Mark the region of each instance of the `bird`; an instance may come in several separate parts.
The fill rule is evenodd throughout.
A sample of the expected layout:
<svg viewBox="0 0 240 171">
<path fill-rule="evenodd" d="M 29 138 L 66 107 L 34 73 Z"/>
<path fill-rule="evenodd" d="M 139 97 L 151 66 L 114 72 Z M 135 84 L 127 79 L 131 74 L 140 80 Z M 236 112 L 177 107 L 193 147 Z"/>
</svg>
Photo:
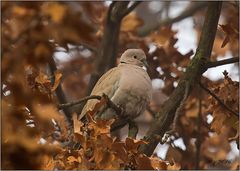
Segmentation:
<svg viewBox="0 0 240 171">
<path fill-rule="evenodd" d="M 120 107 L 123 111 L 125 117 L 119 117 L 115 110 L 111 108 L 108 108 L 102 111 L 98 112 L 96 118 L 100 118 L 106 120 L 114 118 L 115 120 L 111 126 L 114 130 L 114 128 L 120 128 L 127 124 L 129 119 L 132 121 L 133 120 L 144 112 L 146 108 L 152 97 L 152 87 L 151 80 L 148 74 L 145 69 L 149 67 L 148 66 L 145 53 L 142 49 L 128 49 L 120 56 L 120 62 L 117 67 L 115 67 L 106 72 L 97 82 L 92 90 L 91 95 L 97 95 L 101 96 L 104 94 L 116 105 Z M 92 110 L 98 101 L 97 99 L 93 99 L 88 101 L 84 107 L 79 117 L 80 120 L 85 116 L 87 111 Z"/>
</svg>

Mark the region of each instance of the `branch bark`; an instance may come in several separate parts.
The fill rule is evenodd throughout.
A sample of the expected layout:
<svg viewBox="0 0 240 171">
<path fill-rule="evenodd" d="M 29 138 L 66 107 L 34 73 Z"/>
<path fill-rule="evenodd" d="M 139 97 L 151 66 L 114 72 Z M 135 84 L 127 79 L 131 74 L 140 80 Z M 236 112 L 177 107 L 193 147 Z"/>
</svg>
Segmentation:
<svg viewBox="0 0 240 171">
<path fill-rule="evenodd" d="M 173 24 L 174 23 L 182 20 L 186 18 L 191 16 L 199 10 L 207 6 L 207 2 L 194 2 L 188 7 L 180 14 L 177 16 L 173 18 L 168 18 L 159 22 L 156 22 L 156 23 L 152 25 L 147 27 L 143 27 L 143 28 L 138 30 L 138 35 L 143 37 L 148 35 L 150 33 L 155 30 L 158 30 L 161 26 Z"/>
<path fill-rule="evenodd" d="M 168 100 L 163 104 L 161 112 L 157 113 L 149 129 L 144 138 L 144 140 L 149 142 L 149 143 L 141 146 L 139 150 L 149 156 L 152 154 L 155 148 L 160 141 L 154 137 L 158 136 L 163 137 L 164 134 L 169 128 L 174 119 L 175 113 L 185 96 L 186 95 L 185 90 L 188 89 L 187 96 L 191 92 L 193 88 L 200 78 L 202 73 L 202 69 L 206 63 L 207 59 L 210 57 L 217 28 L 218 21 L 220 14 L 222 2 L 208 2 L 208 8 L 205 19 L 203 29 L 201 35 L 199 44 L 196 53 L 194 57 L 188 66 L 186 71 L 183 76 L 180 80 L 178 85 L 170 96 Z"/>
<path fill-rule="evenodd" d="M 71 107 L 75 105 L 80 105 L 78 104 L 82 105 L 82 104 L 87 102 L 89 100 L 94 99 L 101 100 L 101 98 L 103 98 L 107 99 L 107 104 L 109 108 L 111 108 L 116 111 L 117 115 L 118 113 L 120 117 L 124 117 L 120 115 L 122 114 L 123 110 L 119 107 L 113 102 L 111 100 L 106 94 L 101 95 L 103 96 L 95 95 L 87 96 L 80 99 L 76 101 L 67 103 L 60 104 L 59 103 L 57 107 L 60 109 L 67 109 L 65 108 Z"/>
<path fill-rule="evenodd" d="M 67 101 L 64 93 L 62 89 L 61 83 L 60 83 L 55 92 L 56 92 L 56 93 L 59 103 L 66 103 Z M 57 69 L 56 64 L 53 57 L 52 57 L 49 62 L 49 66 L 51 74 L 52 75 L 54 75 L 54 73 Z M 71 113 L 69 109 L 63 109 L 64 114 L 68 122 L 69 126 L 73 125 L 72 124 L 72 118 Z"/>
<path fill-rule="evenodd" d="M 135 1 L 137 2 L 133 2 L 133 3 L 128 9 L 127 8 L 123 14 L 123 17 L 127 15 L 137 6 L 142 2 L 140 1 Z"/>
<path fill-rule="evenodd" d="M 209 68 L 217 67 L 223 65 L 234 63 L 239 62 L 239 57 L 235 57 L 231 58 L 223 60 L 211 62 L 208 62 L 205 66 L 205 70 L 207 70 Z"/>
<path fill-rule="evenodd" d="M 101 98 L 101 96 L 93 95 L 89 96 L 87 96 L 78 100 L 74 102 L 72 102 L 61 104 L 58 105 L 58 108 L 63 109 L 68 108 L 66 107 L 70 107 L 74 105 L 80 104 L 86 102 L 91 99 L 96 99 L 100 100 Z"/>
</svg>

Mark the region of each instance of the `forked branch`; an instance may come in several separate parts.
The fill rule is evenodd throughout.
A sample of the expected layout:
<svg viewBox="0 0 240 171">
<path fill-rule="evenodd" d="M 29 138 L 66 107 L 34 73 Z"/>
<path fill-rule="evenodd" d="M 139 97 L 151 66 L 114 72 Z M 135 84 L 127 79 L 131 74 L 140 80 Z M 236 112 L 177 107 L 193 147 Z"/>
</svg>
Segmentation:
<svg viewBox="0 0 240 171">
<path fill-rule="evenodd" d="M 187 96 L 189 95 L 195 86 L 195 85 L 201 77 L 202 69 L 208 60 L 211 55 L 211 53 L 216 32 L 219 18 L 222 5 L 222 2 L 208 2 L 208 9 L 206 15 L 202 32 L 200 38 L 199 44 L 195 55 L 188 66 L 186 71 L 183 76 L 180 80 L 178 85 L 171 95 L 170 95 L 169 99 L 165 101 L 160 112 L 156 114 L 156 116 L 153 121 L 144 139 L 149 144 L 142 145 L 139 150 L 143 152 L 147 155 L 150 156 L 159 142 L 159 139 L 156 139 L 157 136 L 163 137 L 164 133 L 168 130 L 174 119 L 176 111 L 183 102 L 184 98 L 186 94 L 186 89 L 190 89 L 187 92 Z"/>
</svg>

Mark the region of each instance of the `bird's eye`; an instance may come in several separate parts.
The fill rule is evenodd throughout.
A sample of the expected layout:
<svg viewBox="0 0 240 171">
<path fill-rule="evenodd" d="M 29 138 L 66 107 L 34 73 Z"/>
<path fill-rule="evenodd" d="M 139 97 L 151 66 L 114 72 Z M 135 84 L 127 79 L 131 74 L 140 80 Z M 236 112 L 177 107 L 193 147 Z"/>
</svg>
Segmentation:
<svg viewBox="0 0 240 171">
<path fill-rule="evenodd" d="M 133 56 L 134 59 L 138 58 L 136 57 L 138 56 Z"/>
</svg>

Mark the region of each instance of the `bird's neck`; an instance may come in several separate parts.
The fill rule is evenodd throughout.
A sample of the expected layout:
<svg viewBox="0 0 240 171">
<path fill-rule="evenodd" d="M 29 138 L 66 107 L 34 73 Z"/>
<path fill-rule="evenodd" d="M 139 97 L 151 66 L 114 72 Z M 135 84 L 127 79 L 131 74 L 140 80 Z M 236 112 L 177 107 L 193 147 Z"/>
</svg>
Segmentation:
<svg viewBox="0 0 240 171">
<path fill-rule="evenodd" d="M 121 62 L 117 65 L 120 66 L 127 66 L 136 68 L 140 68 L 143 69 L 143 66 L 135 65 L 137 64 L 132 64 L 125 62 Z"/>
</svg>

